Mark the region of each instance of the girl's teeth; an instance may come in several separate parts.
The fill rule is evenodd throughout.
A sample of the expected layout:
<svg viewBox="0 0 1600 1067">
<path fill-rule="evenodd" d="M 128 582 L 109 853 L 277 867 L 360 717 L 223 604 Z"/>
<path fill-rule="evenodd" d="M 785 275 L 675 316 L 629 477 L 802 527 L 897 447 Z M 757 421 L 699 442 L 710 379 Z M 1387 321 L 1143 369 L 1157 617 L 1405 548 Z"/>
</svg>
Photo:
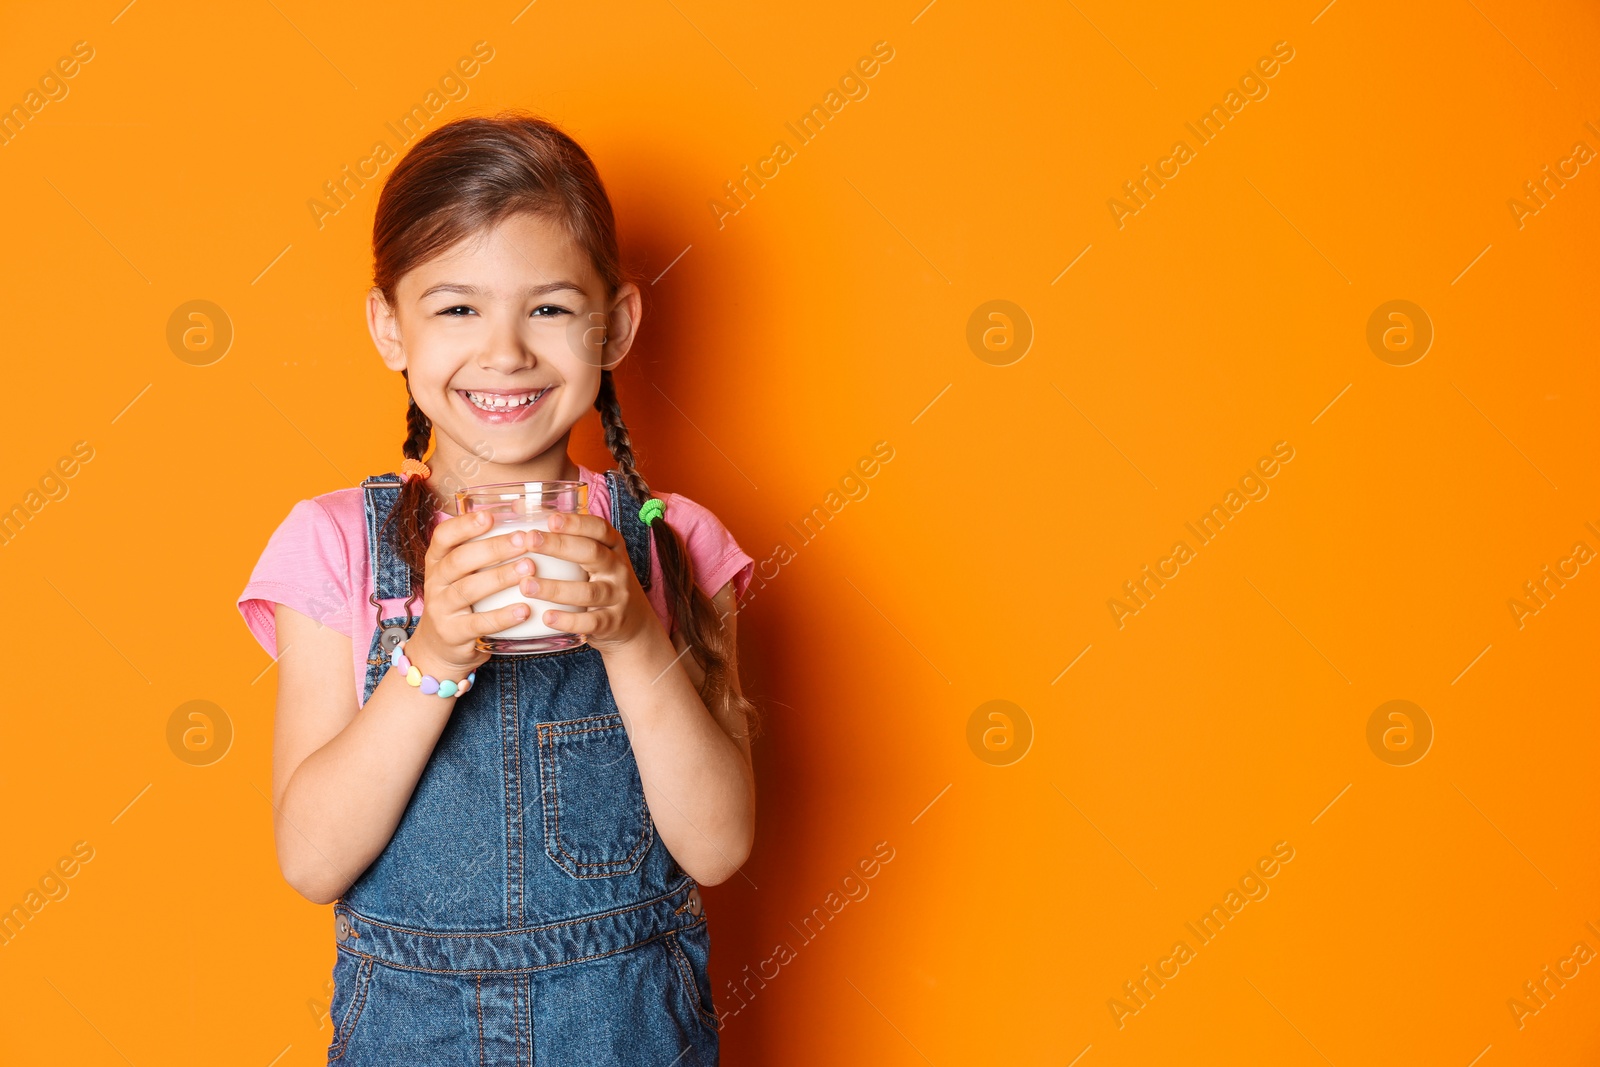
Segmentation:
<svg viewBox="0 0 1600 1067">
<path fill-rule="evenodd" d="M 466 395 L 474 405 L 487 410 L 509 410 L 519 406 L 535 402 L 545 390 L 541 390 L 518 397 L 508 397 L 496 395 L 480 394 L 467 391 Z"/>
</svg>

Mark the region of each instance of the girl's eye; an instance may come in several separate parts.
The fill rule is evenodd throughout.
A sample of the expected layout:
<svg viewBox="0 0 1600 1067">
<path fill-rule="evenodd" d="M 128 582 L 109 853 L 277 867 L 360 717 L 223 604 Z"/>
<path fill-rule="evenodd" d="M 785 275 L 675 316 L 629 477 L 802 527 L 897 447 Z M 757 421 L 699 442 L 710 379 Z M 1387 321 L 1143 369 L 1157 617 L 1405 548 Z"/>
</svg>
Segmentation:
<svg viewBox="0 0 1600 1067">
<path fill-rule="evenodd" d="M 556 305 L 547 304 L 534 309 L 533 315 L 537 317 L 551 317 L 564 314 L 572 314 L 569 310 Z M 464 317 L 457 312 L 476 314 L 475 310 L 465 305 L 457 305 L 441 310 L 438 314 L 443 316 L 454 317 Z"/>
</svg>

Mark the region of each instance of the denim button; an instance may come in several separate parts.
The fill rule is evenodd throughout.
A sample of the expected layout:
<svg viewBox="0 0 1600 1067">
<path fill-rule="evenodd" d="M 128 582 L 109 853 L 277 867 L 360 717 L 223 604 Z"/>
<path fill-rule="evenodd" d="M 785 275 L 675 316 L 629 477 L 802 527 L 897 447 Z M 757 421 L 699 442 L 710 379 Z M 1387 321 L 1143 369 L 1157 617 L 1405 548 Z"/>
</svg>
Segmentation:
<svg viewBox="0 0 1600 1067">
<path fill-rule="evenodd" d="M 692 914 L 698 917 L 702 914 L 702 904 L 699 892 L 698 885 L 693 885 L 688 895 L 687 905 Z"/>
<path fill-rule="evenodd" d="M 380 645 L 386 654 L 393 652 L 394 648 L 407 638 L 408 634 L 404 627 L 396 626 L 390 626 L 383 629 L 380 639 Z"/>
<path fill-rule="evenodd" d="M 339 942 L 343 942 L 347 940 L 351 933 L 351 925 L 347 916 L 341 913 L 336 918 L 336 938 Z"/>
</svg>

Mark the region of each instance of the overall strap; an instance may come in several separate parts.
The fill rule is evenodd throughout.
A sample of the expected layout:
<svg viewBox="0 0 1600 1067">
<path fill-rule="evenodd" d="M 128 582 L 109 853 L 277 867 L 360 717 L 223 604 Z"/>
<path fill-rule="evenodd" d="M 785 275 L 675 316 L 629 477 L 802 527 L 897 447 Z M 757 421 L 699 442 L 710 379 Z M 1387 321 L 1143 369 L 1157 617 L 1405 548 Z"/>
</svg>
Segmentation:
<svg viewBox="0 0 1600 1067">
<path fill-rule="evenodd" d="M 411 573 L 406 563 L 391 547 L 386 537 L 382 536 L 383 526 L 398 499 L 402 481 L 397 473 L 370 476 L 361 483 L 365 500 L 366 538 L 373 585 L 373 598 L 377 600 L 405 599 L 411 595 Z"/>
<path fill-rule="evenodd" d="M 606 472 L 611 510 L 611 524 L 623 534 L 633 568 L 642 589 L 648 592 L 651 582 L 650 553 L 651 527 L 639 519 L 638 512 L 643 503 L 630 492 L 619 468 L 614 468 Z"/>
<path fill-rule="evenodd" d="M 402 482 L 397 472 L 368 477 L 362 483 L 368 556 L 373 590 L 368 599 L 376 627 L 368 651 L 366 671 L 361 686 L 361 704 L 365 704 L 389 668 L 388 655 L 407 636 L 419 617 L 399 614 L 408 609 L 404 603 L 411 594 L 409 568 L 391 548 L 382 534 L 383 525 L 397 502 Z M 383 602 L 397 600 L 403 603 L 389 614 Z"/>
</svg>

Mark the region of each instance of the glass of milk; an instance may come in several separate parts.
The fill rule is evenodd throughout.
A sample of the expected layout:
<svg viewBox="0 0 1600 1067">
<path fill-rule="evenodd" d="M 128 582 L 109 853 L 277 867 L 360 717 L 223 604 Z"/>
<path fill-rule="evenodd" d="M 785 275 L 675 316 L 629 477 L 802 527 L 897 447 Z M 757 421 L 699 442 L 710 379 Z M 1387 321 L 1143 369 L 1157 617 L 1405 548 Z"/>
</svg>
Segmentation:
<svg viewBox="0 0 1600 1067">
<path fill-rule="evenodd" d="M 587 514 L 588 487 L 583 481 L 534 481 L 489 484 L 469 487 L 456 493 L 457 515 L 486 512 L 493 518 L 488 531 L 470 540 L 507 536 L 520 531 L 548 530 L 551 515 L 558 512 Z M 476 639 L 476 647 L 492 654 L 544 654 L 584 645 L 586 637 L 550 627 L 542 621 L 543 611 L 553 609 L 571 612 L 586 612 L 586 607 L 523 596 L 518 585 L 495 591 L 472 605 L 475 612 L 493 611 L 518 602 L 530 605 L 529 617 L 510 627 Z M 568 581 L 589 581 L 589 574 L 576 562 L 530 551 L 522 554 L 533 562 L 534 573 L 527 577 Z M 493 564 L 496 568 L 520 557 L 510 557 Z"/>
</svg>

